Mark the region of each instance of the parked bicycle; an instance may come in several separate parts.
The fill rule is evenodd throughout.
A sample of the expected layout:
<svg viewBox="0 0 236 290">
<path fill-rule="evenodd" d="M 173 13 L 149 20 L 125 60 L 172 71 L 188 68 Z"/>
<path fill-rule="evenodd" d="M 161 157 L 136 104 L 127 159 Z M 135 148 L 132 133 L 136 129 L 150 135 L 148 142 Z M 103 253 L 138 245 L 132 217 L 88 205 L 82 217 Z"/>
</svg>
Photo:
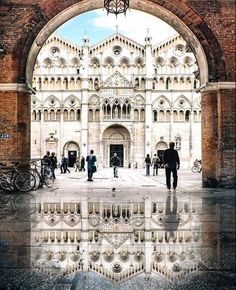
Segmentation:
<svg viewBox="0 0 236 290">
<path fill-rule="evenodd" d="M 23 192 L 27 192 L 32 190 L 34 187 L 36 182 L 35 178 L 30 172 L 26 171 L 21 172 L 17 169 L 17 165 L 19 165 L 19 162 L 12 162 L 13 166 L 14 167 L 7 167 L 5 163 L 0 163 L 0 188 L 4 190 L 4 191 L 13 192 L 18 190 Z"/>
<path fill-rule="evenodd" d="M 43 187 L 44 183 L 48 188 L 51 188 L 53 186 L 54 182 L 54 178 L 53 178 L 51 169 L 49 165 L 45 163 L 42 162 L 42 159 L 41 161 L 41 165 L 39 165 L 38 166 L 37 161 L 31 161 L 31 172 L 34 176 L 36 180 L 36 183 L 34 187 L 34 190 L 36 190 L 41 187 Z"/>
<path fill-rule="evenodd" d="M 196 159 L 194 162 L 194 165 L 191 169 L 191 171 L 194 173 L 198 173 L 196 172 L 201 173 L 202 171 L 202 164 L 201 160 Z"/>
</svg>

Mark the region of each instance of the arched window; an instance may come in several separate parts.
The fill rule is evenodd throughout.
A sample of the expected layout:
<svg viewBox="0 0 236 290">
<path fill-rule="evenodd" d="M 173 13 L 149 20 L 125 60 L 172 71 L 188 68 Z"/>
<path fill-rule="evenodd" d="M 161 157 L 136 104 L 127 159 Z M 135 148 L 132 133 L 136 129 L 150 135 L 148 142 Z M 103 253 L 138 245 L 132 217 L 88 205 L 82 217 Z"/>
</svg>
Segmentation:
<svg viewBox="0 0 236 290">
<path fill-rule="evenodd" d="M 145 110 L 143 109 L 141 109 L 140 116 L 140 121 L 145 121 Z"/>
<path fill-rule="evenodd" d="M 179 121 L 184 121 L 184 113 L 181 109 L 179 112 Z"/>
<path fill-rule="evenodd" d="M 36 119 L 36 112 L 37 111 L 33 110 L 32 115 L 32 121 L 36 121 L 37 117 Z"/>
<path fill-rule="evenodd" d="M 99 81 L 97 77 L 94 82 L 94 88 L 95 90 L 99 90 Z"/>
<path fill-rule="evenodd" d="M 76 120 L 79 120 L 80 122 L 81 116 L 81 110 L 79 109 L 77 109 L 76 114 Z"/>
<path fill-rule="evenodd" d="M 111 119 L 111 107 L 108 101 L 109 100 L 106 100 L 103 105 L 103 115 L 104 119 Z"/>
<path fill-rule="evenodd" d="M 93 121 L 93 110 L 91 109 L 89 109 L 88 120 L 89 121 Z"/>
<path fill-rule="evenodd" d="M 163 122 L 164 120 L 165 122 L 165 117 L 164 112 L 165 111 L 161 110 L 159 112 L 159 121 Z"/>
<path fill-rule="evenodd" d="M 74 78 L 71 78 L 70 85 L 70 87 L 73 91 L 75 88 L 75 82 Z"/>
<path fill-rule="evenodd" d="M 50 112 L 50 121 L 55 121 L 55 112 L 56 111 L 52 110 Z"/>
<path fill-rule="evenodd" d="M 169 78 L 167 78 L 166 81 L 166 90 L 169 90 L 170 88 L 170 84 L 171 82 Z"/>
<path fill-rule="evenodd" d="M 135 80 L 135 89 L 139 89 L 139 79 L 137 77 Z"/>
<path fill-rule="evenodd" d="M 193 112 L 193 121 L 196 122 L 197 122 L 197 111 L 195 109 Z"/>
<path fill-rule="evenodd" d="M 48 121 L 48 110 L 44 110 L 44 121 Z"/>
<path fill-rule="evenodd" d="M 126 100 L 122 107 L 122 118 L 125 119 L 130 119 L 130 115 L 131 105 L 130 105 L 128 100 Z"/>
<path fill-rule="evenodd" d="M 145 89 L 145 79 L 143 77 L 141 80 L 141 88 L 142 90 Z"/>
<path fill-rule="evenodd" d="M 176 122 L 178 121 L 178 113 L 175 109 L 173 112 L 173 121 Z"/>
<path fill-rule="evenodd" d="M 81 88 L 81 79 L 79 78 L 77 78 L 76 83 L 76 87 L 79 91 Z"/>
<path fill-rule="evenodd" d="M 185 120 L 186 122 L 190 121 L 190 112 L 188 109 L 185 113 Z"/>
<path fill-rule="evenodd" d="M 57 110 L 56 113 L 56 120 L 59 121 L 60 121 L 61 111 L 62 110 Z"/>
<path fill-rule="evenodd" d="M 50 82 L 50 89 L 53 90 L 55 89 L 55 80 L 53 77 Z"/>
<path fill-rule="evenodd" d="M 63 113 L 64 119 L 64 121 L 68 121 L 68 111 L 66 108 Z"/>
<path fill-rule="evenodd" d="M 169 122 L 171 121 L 171 115 L 169 110 L 167 110 L 166 113 L 166 121 Z"/>
<path fill-rule="evenodd" d="M 37 113 L 37 120 L 39 120 L 40 122 L 41 118 L 41 111 L 40 109 Z"/>
<path fill-rule="evenodd" d="M 89 89 L 92 90 L 93 88 L 93 79 L 91 77 L 89 80 Z"/>
<path fill-rule="evenodd" d="M 97 109 L 95 111 L 95 121 L 98 121 L 96 122 L 100 121 L 100 111 L 101 110 Z"/>
<path fill-rule="evenodd" d="M 40 91 L 42 88 L 42 82 L 40 77 L 38 81 L 38 87 Z"/>
<path fill-rule="evenodd" d="M 157 122 L 157 111 L 155 109 L 153 112 L 153 121 L 156 122 Z"/>
<path fill-rule="evenodd" d="M 66 89 L 67 91 L 68 87 L 68 79 L 66 77 L 64 80 L 64 89 Z"/>
<path fill-rule="evenodd" d="M 71 121 L 75 120 L 75 112 L 73 108 L 70 112 L 70 120 L 73 120 Z"/>
<path fill-rule="evenodd" d="M 139 113 L 138 109 L 135 109 L 134 112 L 134 119 L 135 121 L 139 121 Z"/>
</svg>

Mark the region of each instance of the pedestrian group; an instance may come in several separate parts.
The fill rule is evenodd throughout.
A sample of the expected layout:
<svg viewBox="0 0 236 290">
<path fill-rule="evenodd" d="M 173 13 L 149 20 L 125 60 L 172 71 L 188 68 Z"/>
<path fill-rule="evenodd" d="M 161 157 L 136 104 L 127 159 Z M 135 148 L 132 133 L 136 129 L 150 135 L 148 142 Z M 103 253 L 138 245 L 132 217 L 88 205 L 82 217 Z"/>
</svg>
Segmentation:
<svg viewBox="0 0 236 290">
<path fill-rule="evenodd" d="M 163 164 L 165 169 L 166 183 L 167 188 L 170 193 L 172 188 L 175 193 L 177 185 L 178 179 L 177 171 L 180 167 L 180 161 L 178 151 L 174 149 L 175 145 L 174 141 L 169 143 L 169 148 L 164 151 L 163 160 Z M 75 171 L 85 171 L 85 160 L 87 163 L 87 181 L 93 181 L 93 175 L 97 170 L 96 164 L 97 160 L 94 150 L 90 150 L 90 152 L 85 159 L 83 155 L 81 158 L 77 158 L 75 164 Z M 146 176 L 150 176 L 150 168 L 153 167 L 153 176 L 158 176 L 158 169 L 161 164 L 161 160 L 155 153 L 152 159 L 148 153 L 145 158 L 145 162 Z M 46 154 L 43 158 L 43 161 L 50 166 L 53 178 L 56 179 L 55 172 L 56 167 L 57 169 L 57 158 L 54 152 L 50 153 L 48 150 Z M 111 165 L 113 168 L 113 174 L 114 178 L 118 178 L 118 169 L 121 165 L 121 160 L 115 152 L 110 161 Z M 60 169 L 62 174 L 64 174 L 71 171 L 68 168 L 68 159 L 62 153 L 60 163 Z M 171 186 L 171 173 L 173 178 L 172 187 Z M 134 167 L 137 168 L 137 166 Z"/>
</svg>

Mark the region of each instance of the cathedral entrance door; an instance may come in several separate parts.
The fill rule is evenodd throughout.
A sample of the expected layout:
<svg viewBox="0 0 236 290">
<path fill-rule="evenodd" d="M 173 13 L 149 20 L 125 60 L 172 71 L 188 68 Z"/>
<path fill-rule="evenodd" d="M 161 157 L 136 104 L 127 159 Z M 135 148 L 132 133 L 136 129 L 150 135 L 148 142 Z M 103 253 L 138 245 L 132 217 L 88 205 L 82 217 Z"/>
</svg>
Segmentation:
<svg viewBox="0 0 236 290">
<path fill-rule="evenodd" d="M 111 144 L 110 147 L 110 166 L 112 166 L 111 163 L 111 159 L 114 155 L 114 153 L 117 153 L 117 155 L 120 159 L 121 164 L 120 165 L 122 168 L 123 166 L 123 161 L 124 155 L 123 157 L 124 153 L 123 146 L 122 144 Z"/>
<path fill-rule="evenodd" d="M 77 151 L 68 151 L 68 165 L 69 167 L 73 167 L 75 162 L 76 162 L 77 155 Z"/>
</svg>

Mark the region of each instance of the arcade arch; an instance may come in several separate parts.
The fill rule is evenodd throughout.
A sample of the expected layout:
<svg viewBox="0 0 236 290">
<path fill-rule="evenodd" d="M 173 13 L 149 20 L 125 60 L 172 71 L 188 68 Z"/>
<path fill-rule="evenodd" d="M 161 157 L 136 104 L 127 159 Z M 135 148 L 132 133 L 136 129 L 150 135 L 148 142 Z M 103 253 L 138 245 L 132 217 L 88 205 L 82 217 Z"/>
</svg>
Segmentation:
<svg viewBox="0 0 236 290">
<path fill-rule="evenodd" d="M 226 42 L 222 40 L 221 35 L 225 36 L 222 25 L 211 21 L 204 9 L 206 4 L 202 3 L 200 11 L 197 2 L 191 3 L 177 0 L 171 1 L 164 0 L 158 5 L 156 1 L 135 0 L 131 1 L 131 8 L 140 10 L 151 14 L 163 20 L 172 26 L 186 41 L 194 53 L 200 69 L 200 74 L 202 98 L 202 120 L 204 125 L 202 134 L 203 154 L 203 186 L 234 184 L 235 177 L 230 173 L 235 166 L 231 157 L 234 152 L 234 140 L 235 126 L 233 126 L 235 119 L 235 111 L 232 112 L 232 117 L 227 119 L 228 112 L 226 108 L 235 108 L 235 100 L 234 65 L 231 61 L 235 51 L 227 53 Z M 38 0 L 39 5 L 28 9 L 19 29 L 17 38 L 11 40 L 11 33 L 7 34 L 9 46 L 5 52 L 7 56 L 3 60 L 4 73 L 0 76 L 1 88 L 0 106 L 4 107 L 5 94 L 8 94 L 9 107 L 11 118 L 5 118 L 5 112 L 1 112 L 1 118 L 7 121 L 2 125 L 13 137 L 0 146 L 1 159 L 5 160 L 10 155 L 19 160 L 28 160 L 30 156 L 30 116 L 25 112 L 30 112 L 30 102 L 29 97 L 32 92 L 31 88 L 33 67 L 38 53 L 44 43 L 54 30 L 67 20 L 83 12 L 102 7 L 103 2 L 98 0 L 76 1 L 51 0 L 45 1 Z M 230 11 L 230 1 L 221 4 Z M 15 20 L 22 16 L 16 12 Z M 4 152 L 3 148 L 9 148 L 8 153 Z M 231 39 L 230 29 L 227 38 Z M 4 17 L 3 25 L 7 23 Z M 47 9 L 52 6 L 56 9 Z M 227 21 L 230 23 L 231 15 Z M 220 106 L 227 103 L 227 106 Z M 17 103 L 17 108 L 13 105 Z M 211 152 L 215 152 L 213 157 Z"/>
</svg>

